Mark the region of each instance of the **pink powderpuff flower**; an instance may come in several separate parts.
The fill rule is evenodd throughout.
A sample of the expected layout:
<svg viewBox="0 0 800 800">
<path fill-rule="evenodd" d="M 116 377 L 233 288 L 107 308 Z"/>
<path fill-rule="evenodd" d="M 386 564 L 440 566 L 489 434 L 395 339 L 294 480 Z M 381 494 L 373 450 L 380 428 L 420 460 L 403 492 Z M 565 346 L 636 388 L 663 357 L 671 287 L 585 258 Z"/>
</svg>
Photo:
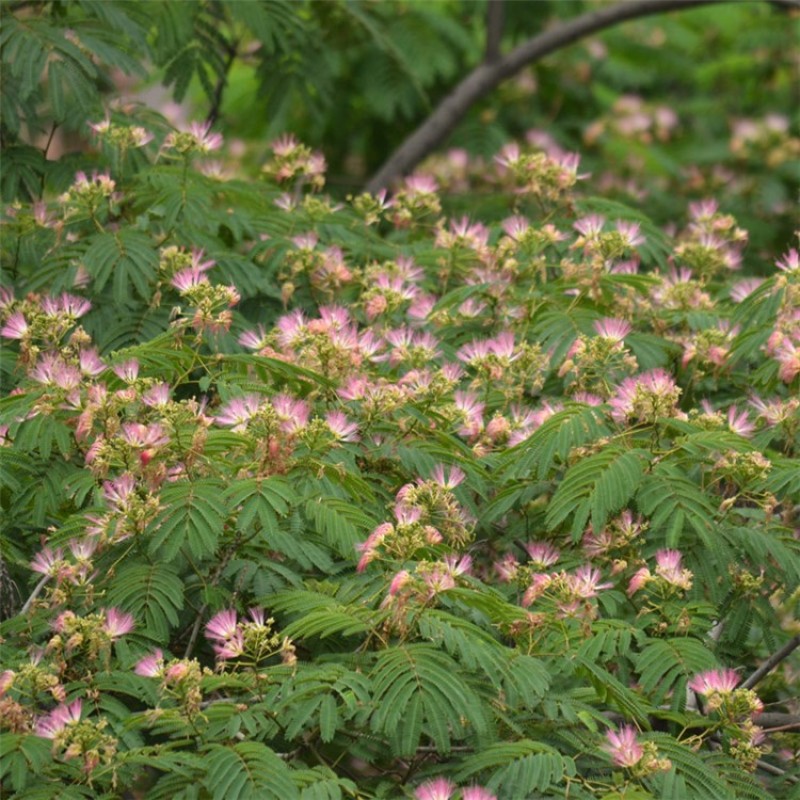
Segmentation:
<svg viewBox="0 0 800 800">
<path fill-rule="evenodd" d="M 57 316 L 64 315 L 71 319 L 77 319 L 85 315 L 93 307 L 90 301 L 82 297 L 64 292 L 56 298 L 50 297 L 46 297 L 42 299 L 41 304 L 42 309 L 47 316 Z"/>
<path fill-rule="evenodd" d="M 455 577 L 463 575 L 470 575 L 472 567 L 472 558 L 468 555 L 459 556 L 455 554 L 449 554 L 444 557 L 444 563 L 449 574 Z"/>
<path fill-rule="evenodd" d="M 789 339 L 785 337 L 779 346 L 775 357 L 779 364 L 778 376 L 785 383 L 791 383 L 800 372 L 800 347 L 796 345 Z"/>
<path fill-rule="evenodd" d="M 33 559 L 30 564 L 31 569 L 36 572 L 51 577 L 60 577 L 67 566 L 63 559 L 63 551 L 60 547 L 54 551 L 45 546 Z"/>
<path fill-rule="evenodd" d="M 631 324 L 625 320 L 614 318 L 604 318 L 593 323 L 593 328 L 598 335 L 613 342 L 621 342 L 631 332 L 632 328 Z"/>
<path fill-rule="evenodd" d="M 390 583 L 388 594 L 391 598 L 395 596 L 411 581 L 411 576 L 408 570 L 402 570 L 395 574 Z"/>
<path fill-rule="evenodd" d="M 55 739 L 57 735 L 69 725 L 77 724 L 80 720 L 82 711 L 82 702 L 80 698 L 69 704 L 62 704 L 57 707 L 47 715 L 39 719 L 35 727 L 35 732 L 37 736 L 50 739 Z"/>
<path fill-rule="evenodd" d="M 0 675 L 0 697 L 3 697 L 12 685 L 16 674 L 13 670 L 4 670 Z"/>
<path fill-rule="evenodd" d="M 147 407 L 162 408 L 168 404 L 171 390 L 169 384 L 163 382 L 154 385 L 144 392 L 142 396 L 142 401 Z"/>
<path fill-rule="evenodd" d="M 785 272 L 793 272 L 800 271 L 800 252 L 796 249 L 792 248 L 783 256 L 783 260 L 779 260 L 775 262 L 777 268 Z"/>
<path fill-rule="evenodd" d="M 136 381 L 139 373 L 139 362 L 135 359 L 131 359 L 117 365 L 112 368 L 115 374 L 125 382 L 130 384 Z"/>
<path fill-rule="evenodd" d="M 97 348 L 82 349 L 79 353 L 79 359 L 80 371 L 85 375 L 93 377 L 97 376 L 106 369 L 106 365 L 100 357 Z"/>
<path fill-rule="evenodd" d="M 223 642 L 233 637 L 236 633 L 238 629 L 238 620 L 236 611 L 233 609 L 225 609 L 214 616 L 205 626 L 206 634 L 206 638 L 211 639 L 215 639 Z"/>
<path fill-rule="evenodd" d="M 531 576 L 531 582 L 522 599 L 522 605 L 525 606 L 531 605 L 534 601 L 546 591 L 553 581 L 553 576 L 545 573 L 536 573 Z"/>
<path fill-rule="evenodd" d="M 497 796 L 487 789 L 483 787 L 475 786 L 467 787 L 462 790 L 462 800 L 497 800 Z"/>
<path fill-rule="evenodd" d="M 456 785 L 444 777 L 440 777 L 428 781 L 420 785 L 415 792 L 415 800 L 450 800 L 453 796 L 456 790 Z"/>
<path fill-rule="evenodd" d="M 128 502 L 135 489 L 135 477 L 130 473 L 124 473 L 113 481 L 105 481 L 103 484 L 103 494 L 107 502 L 117 511 L 126 511 Z"/>
<path fill-rule="evenodd" d="M 688 570 L 682 568 L 682 554 L 679 550 L 663 549 L 656 552 L 656 575 L 676 587 L 687 590 L 691 588 L 692 584 L 692 573 Z"/>
<path fill-rule="evenodd" d="M 134 673 L 141 676 L 148 677 L 160 677 L 164 667 L 163 654 L 161 649 L 157 649 L 137 662 L 134 668 Z"/>
<path fill-rule="evenodd" d="M 235 398 L 222 407 L 219 414 L 214 417 L 215 423 L 219 425 L 233 425 L 232 430 L 238 432 L 244 431 L 247 427 L 247 423 L 251 418 L 257 414 L 261 406 L 261 396 L 254 394 L 247 394 L 239 398 Z"/>
<path fill-rule="evenodd" d="M 325 420 L 331 433 L 341 442 L 354 442 L 359 440 L 357 424 L 349 420 L 343 412 L 339 411 L 330 411 L 325 416 Z"/>
<path fill-rule="evenodd" d="M 757 278 L 749 278 L 737 282 L 732 286 L 729 293 L 732 300 L 737 303 L 740 303 L 759 288 L 765 279 Z"/>
<path fill-rule="evenodd" d="M 635 766 L 644 757 L 644 747 L 638 742 L 637 731 L 633 726 L 623 725 L 618 732 L 608 730 L 606 736 L 608 741 L 605 748 L 612 757 L 613 762 L 618 766 L 628 768 Z"/>
<path fill-rule="evenodd" d="M 270 626 L 267 622 L 265 612 L 263 608 L 254 607 L 247 610 L 251 621 L 249 624 L 256 628 L 269 628 Z"/>
<path fill-rule="evenodd" d="M 739 412 L 735 406 L 730 406 L 727 413 L 727 421 L 729 429 L 733 432 L 747 438 L 751 436 L 755 430 L 755 425 L 750 421 L 746 410 Z"/>
<path fill-rule="evenodd" d="M 519 562 L 512 553 L 507 553 L 498 561 L 494 563 L 494 568 L 499 578 L 502 582 L 507 583 L 515 579 L 518 573 L 519 567 Z"/>
<path fill-rule="evenodd" d="M 437 464 L 434 468 L 432 474 L 432 480 L 444 488 L 449 489 L 453 489 L 463 482 L 466 476 L 462 469 L 456 466 L 450 466 L 449 470 L 449 474 L 445 475 L 445 466 L 441 464 Z"/>
<path fill-rule="evenodd" d="M 644 236 L 639 233 L 640 223 L 618 220 L 615 225 L 626 246 L 630 248 L 643 244 L 646 240 Z"/>
<path fill-rule="evenodd" d="M 238 628 L 230 638 L 213 645 L 214 652 L 220 660 L 228 660 L 238 658 L 245 654 L 243 631 Z"/>
<path fill-rule="evenodd" d="M 159 423 L 154 423 L 147 425 L 139 423 L 130 422 L 122 424 L 121 438 L 127 443 L 133 447 L 140 448 L 149 448 L 162 446 L 169 442 L 169 437 Z"/>
<path fill-rule="evenodd" d="M 260 323 L 255 331 L 247 331 L 240 335 L 238 341 L 242 346 L 255 351 L 260 350 L 267 346 L 268 342 L 268 336 L 264 327 Z"/>
<path fill-rule="evenodd" d="M 647 567 L 642 567 L 632 576 L 627 589 L 627 593 L 629 597 L 641 590 L 652 578 L 652 575 Z"/>
<path fill-rule="evenodd" d="M 208 278 L 204 272 L 194 267 L 188 267 L 174 274 L 170 282 L 181 294 L 183 294 L 200 285 L 210 283 Z"/>
<path fill-rule="evenodd" d="M 595 597 L 600 590 L 607 589 L 613 587 L 613 583 L 600 583 L 601 575 L 599 570 L 588 565 L 584 565 L 574 573 L 567 576 L 567 585 L 570 591 L 578 597 L 585 599 Z"/>
<path fill-rule="evenodd" d="M 303 400 L 294 398 L 285 394 L 279 394 L 274 397 L 271 402 L 276 413 L 281 422 L 281 429 L 287 433 L 295 433 L 303 428 L 307 426 L 310 413 L 310 406 Z"/>
<path fill-rule="evenodd" d="M 556 563 L 560 557 L 560 551 L 549 543 L 545 542 L 532 542 L 525 545 L 525 549 L 533 565 L 538 569 L 544 569 Z"/>
<path fill-rule="evenodd" d="M 479 401 L 477 395 L 469 392 L 460 391 L 456 391 L 454 395 L 454 404 L 457 410 L 461 412 L 462 416 L 462 423 L 459 429 L 459 434 L 468 438 L 473 438 L 478 436 L 483 429 L 483 412 L 486 405 Z"/>
<path fill-rule="evenodd" d="M 111 608 L 106 611 L 106 620 L 102 628 L 108 637 L 113 641 L 130 632 L 135 627 L 135 622 L 132 615 L 121 611 L 115 608 Z"/>
<path fill-rule="evenodd" d="M 196 139 L 196 147 L 203 153 L 220 149 L 223 143 L 223 136 L 219 133 L 210 133 L 211 122 L 195 122 L 190 124 L 188 132 Z"/>
<path fill-rule="evenodd" d="M 723 695 L 732 693 L 740 681 L 739 675 L 732 669 L 718 669 L 704 672 L 694 676 L 688 684 L 688 688 L 702 695 L 707 696 L 716 693 Z"/>
<path fill-rule="evenodd" d="M 357 566 L 357 572 L 363 572 L 371 561 L 376 557 L 377 549 L 387 536 L 394 532 L 394 526 L 387 522 L 376 527 L 365 541 L 356 545 L 356 549 L 362 554 Z"/>
<path fill-rule="evenodd" d="M 577 241 L 582 244 L 586 241 L 590 241 L 597 238 L 602 231 L 605 221 L 605 217 L 595 214 L 579 219 L 573 224 L 573 228 L 579 232 L 583 238 Z"/>
<path fill-rule="evenodd" d="M 6 323 L 0 331 L 0 335 L 6 338 L 19 340 L 24 339 L 29 330 L 27 322 L 24 315 L 18 311 L 11 314 L 6 321 Z"/>
</svg>

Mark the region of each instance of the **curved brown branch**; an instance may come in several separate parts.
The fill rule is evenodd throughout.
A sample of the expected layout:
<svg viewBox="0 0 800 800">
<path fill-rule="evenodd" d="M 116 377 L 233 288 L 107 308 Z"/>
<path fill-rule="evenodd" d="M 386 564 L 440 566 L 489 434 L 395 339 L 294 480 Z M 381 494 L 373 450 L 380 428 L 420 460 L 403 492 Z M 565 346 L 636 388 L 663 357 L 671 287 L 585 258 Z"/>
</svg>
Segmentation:
<svg viewBox="0 0 800 800">
<path fill-rule="evenodd" d="M 791 639 L 786 645 L 776 652 L 744 681 L 742 688 L 752 689 L 756 685 L 782 661 L 786 659 L 792 652 L 800 646 L 800 633 Z"/>
<path fill-rule="evenodd" d="M 438 106 L 433 112 L 396 150 L 366 185 L 366 191 L 374 193 L 385 187 L 396 178 L 410 171 L 451 133 L 472 105 L 525 66 L 586 36 L 625 21 L 658 13 L 691 8 L 734 0 L 630 0 L 589 12 L 531 38 L 506 55 L 490 63 L 484 62 L 473 70 Z M 772 5 L 788 9 L 799 7 L 798 0 L 768 0 Z"/>
</svg>

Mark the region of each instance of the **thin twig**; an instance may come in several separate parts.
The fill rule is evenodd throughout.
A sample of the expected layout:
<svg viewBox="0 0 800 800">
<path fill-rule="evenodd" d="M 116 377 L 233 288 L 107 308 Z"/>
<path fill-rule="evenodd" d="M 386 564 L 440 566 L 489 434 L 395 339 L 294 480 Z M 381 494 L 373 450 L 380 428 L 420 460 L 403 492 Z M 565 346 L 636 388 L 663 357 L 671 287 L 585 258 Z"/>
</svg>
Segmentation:
<svg viewBox="0 0 800 800">
<path fill-rule="evenodd" d="M 448 137 L 475 102 L 492 92 L 498 85 L 528 65 L 591 34 L 601 31 L 625 21 L 664 12 L 694 8 L 713 3 L 730 2 L 734 0 L 629 0 L 591 11 L 535 36 L 492 63 L 482 63 L 463 79 L 416 130 L 412 132 L 368 182 L 365 189 L 374 194 L 400 176 L 406 174 Z M 797 0 L 771 0 L 771 5 L 794 10 L 800 6 Z"/>
<path fill-rule="evenodd" d="M 753 672 L 747 680 L 742 684 L 742 688 L 751 689 L 755 686 L 782 661 L 786 659 L 792 652 L 800 646 L 800 633 L 794 637 L 783 647 L 771 656 L 763 665 Z"/>
<path fill-rule="evenodd" d="M 26 614 L 29 609 L 42 590 L 49 579 L 50 575 L 45 575 L 40 580 L 27 600 L 19 612 L 20 616 Z"/>
<path fill-rule="evenodd" d="M 227 84 L 227 76 L 238 54 L 239 39 L 229 43 L 226 49 L 228 56 L 223 71 L 218 80 L 214 93 L 212 104 L 206 119 L 206 125 L 213 125 L 217 120 L 221 106 L 224 89 Z"/>
</svg>

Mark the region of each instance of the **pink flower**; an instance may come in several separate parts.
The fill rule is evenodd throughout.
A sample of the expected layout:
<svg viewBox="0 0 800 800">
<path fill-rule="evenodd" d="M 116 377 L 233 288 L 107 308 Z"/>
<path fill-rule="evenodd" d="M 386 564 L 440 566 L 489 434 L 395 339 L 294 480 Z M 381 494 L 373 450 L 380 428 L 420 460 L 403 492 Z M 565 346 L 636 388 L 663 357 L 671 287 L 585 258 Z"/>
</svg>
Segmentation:
<svg viewBox="0 0 800 800">
<path fill-rule="evenodd" d="M 12 685 L 16 674 L 13 670 L 4 670 L 0 675 L 0 697 L 3 697 Z"/>
<path fill-rule="evenodd" d="M 142 402 L 149 407 L 161 407 L 166 406 L 169 401 L 170 391 L 170 386 L 166 383 L 159 383 L 147 389 L 142 396 Z"/>
<path fill-rule="evenodd" d="M 212 646 L 218 658 L 222 660 L 234 659 L 244 655 L 244 637 L 241 629 L 237 629 L 230 638 Z"/>
<path fill-rule="evenodd" d="M 106 621 L 102 628 L 109 638 L 113 641 L 130 632 L 134 627 L 135 623 L 132 615 L 121 611 L 115 608 L 111 608 L 106 611 Z"/>
<path fill-rule="evenodd" d="M 593 327 L 596 333 L 601 337 L 616 342 L 620 342 L 631 332 L 632 328 L 631 324 L 625 320 L 613 318 L 604 318 L 593 323 Z"/>
<path fill-rule="evenodd" d="M 739 412 L 735 406 L 730 406 L 728 410 L 727 417 L 728 426 L 731 431 L 745 437 L 751 436 L 755 430 L 755 425 L 750 421 L 746 410 Z"/>
<path fill-rule="evenodd" d="M 163 654 L 160 649 L 156 649 L 154 652 L 146 656 L 136 663 L 134 670 L 135 674 L 146 677 L 159 677 L 164 669 Z"/>
<path fill-rule="evenodd" d="M 135 359 L 131 359 L 114 366 L 113 369 L 114 373 L 126 383 L 132 383 L 137 379 L 139 371 L 139 362 Z"/>
<path fill-rule="evenodd" d="M 783 256 L 783 260 L 775 261 L 777 268 L 785 272 L 794 272 L 800 270 L 800 254 L 797 249 L 792 248 Z"/>
<path fill-rule="evenodd" d="M 395 596 L 402 588 L 408 584 L 411 579 L 411 576 L 408 570 L 402 570 L 395 574 L 390 584 L 389 590 L 388 592 L 389 596 Z"/>
<path fill-rule="evenodd" d="M 15 339 L 24 339 L 28 331 L 28 325 L 24 315 L 18 311 L 11 314 L 7 319 L 6 323 L 0 331 L 0 335 L 6 338 Z"/>
<path fill-rule="evenodd" d="M 79 357 L 80 371 L 85 375 L 96 376 L 105 370 L 106 364 L 102 361 L 96 348 L 89 348 L 80 350 Z"/>
<path fill-rule="evenodd" d="M 199 285 L 209 283 L 209 279 L 201 270 L 194 267 L 187 267 L 174 275 L 171 281 L 172 286 L 176 288 L 181 294 L 185 293 Z"/>
<path fill-rule="evenodd" d="M 275 396 L 272 400 L 272 405 L 277 415 L 281 422 L 281 429 L 287 433 L 295 433 L 305 427 L 308 423 L 310 412 L 310 407 L 305 401 L 297 399 L 285 394 L 281 394 Z"/>
<path fill-rule="evenodd" d="M 647 567 L 641 568 L 634 574 L 629 583 L 627 591 L 628 596 L 630 597 L 644 587 L 648 581 L 652 580 L 652 575 Z"/>
<path fill-rule="evenodd" d="M 637 739 L 637 730 L 632 726 L 622 725 L 617 733 L 610 730 L 605 734 L 608 740 L 605 748 L 610 754 L 614 763 L 621 767 L 633 767 L 644 757 L 644 749 Z"/>
<path fill-rule="evenodd" d="M 733 669 L 724 669 L 707 671 L 694 676 L 688 684 L 688 688 L 702 695 L 707 696 L 715 693 L 724 694 L 731 694 L 741 679 Z"/>
<path fill-rule="evenodd" d="M 612 587 L 613 583 L 600 583 L 601 575 L 599 570 L 588 565 L 584 565 L 574 573 L 567 576 L 567 584 L 572 593 L 581 598 L 586 599 L 596 596 L 598 591 Z"/>
<path fill-rule="evenodd" d="M 234 431 L 239 432 L 243 431 L 247 428 L 247 423 L 259 410 L 261 406 L 261 396 L 254 394 L 247 394 L 242 397 L 235 398 L 221 408 L 221 412 L 213 420 L 219 425 L 232 425 Z"/>
<path fill-rule="evenodd" d="M 465 473 L 458 466 L 450 466 L 449 473 L 445 478 L 445 467 L 439 463 L 434 469 L 432 473 L 432 479 L 438 484 L 444 488 L 448 489 L 452 489 L 458 486 L 465 478 Z"/>
<path fill-rule="evenodd" d="M 260 350 L 267 346 L 268 342 L 267 332 L 260 323 L 255 331 L 247 331 L 240 335 L 238 340 L 240 344 L 252 350 Z"/>
<path fill-rule="evenodd" d="M 125 473 L 113 481 L 105 481 L 103 484 L 103 494 L 107 502 L 117 511 L 124 511 L 127 509 L 128 501 L 135 488 L 135 479 L 131 473 Z"/>
<path fill-rule="evenodd" d="M 156 447 L 169 443 L 169 438 L 160 424 L 154 423 L 147 425 L 139 423 L 130 422 L 122 424 L 121 438 L 131 446 L 137 448 L 149 448 Z"/>
<path fill-rule="evenodd" d="M 556 563 L 559 559 L 560 555 L 560 551 L 547 542 L 526 543 L 525 548 L 531 561 L 536 568 L 543 569 Z"/>
<path fill-rule="evenodd" d="M 415 792 L 415 796 L 416 800 L 451 800 L 457 786 L 446 778 L 440 777 L 426 782 L 418 787 Z"/>
<path fill-rule="evenodd" d="M 691 588 L 692 584 L 692 573 L 688 570 L 682 568 L 682 555 L 680 551 L 665 549 L 657 551 L 656 556 L 657 567 L 655 571 L 656 575 L 676 587 L 687 590 Z"/>
<path fill-rule="evenodd" d="M 211 123 L 194 122 L 189 125 L 189 133 L 195 138 L 197 148 L 203 153 L 219 149 L 223 143 L 223 136 L 218 133 L 210 133 Z"/>
<path fill-rule="evenodd" d="M 44 547 L 33 559 L 30 565 L 32 570 L 38 573 L 52 577 L 59 576 L 67 565 L 63 562 L 63 551 L 60 547 L 53 551 L 48 547 Z"/>
<path fill-rule="evenodd" d="M 349 421 L 345 414 L 339 411 L 330 411 L 325 416 L 325 420 L 330 430 L 339 441 L 344 442 L 354 442 L 359 440 L 357 424 Z"/>
<path fill-rule="evenodd" d="M 357 567 L 357 572 L 363 572 L 367 566 L 377 556 L 377 549 L 387 536 L 394 532 L 394 526 L 390 523 L 383 523 L 374 529 L 365 541 L 356 545 L 356 549 L 362 554 Z"/>
<path fill-rule="evenodd" d="M 474 786 L 462 789 L 462 800 L 497 800 L 497 796 L 495 795 L 489 790 L 483 787 Z"/>
<path fill-rule="evenodd" d="M 236 634 L 238 627 L 238 621 L 236 611 L 232 609 L 226 609 L 215 615 L 205 626 L 206 634 L 207 638 L 221 641 L 225 641 L 231 638 Z"/>
<path fill-rule="evenodd" d="M 36 725 L 35 730 L 36 735 L 44 738 L 53 739 L 67 726 L 80 722 L 82 707 L 82 701 L 79 699 L 70 704 L 61 704 L 47 715 L 39 719 Z"/>
</svg>

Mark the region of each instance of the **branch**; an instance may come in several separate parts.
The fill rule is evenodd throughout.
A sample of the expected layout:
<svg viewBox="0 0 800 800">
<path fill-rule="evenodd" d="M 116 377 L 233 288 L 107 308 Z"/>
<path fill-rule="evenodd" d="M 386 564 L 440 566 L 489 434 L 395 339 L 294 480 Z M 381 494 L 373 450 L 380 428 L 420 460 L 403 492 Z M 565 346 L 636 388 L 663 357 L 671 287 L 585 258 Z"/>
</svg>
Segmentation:
<svg viewBox="0 0 800 800">
<path fill-rule="evenodd" d="M 224 88 L 226 87 L 228 74 L 238 54 L 238 50 L 239 40 L 228 43 L 226 48 L 227 58 L 223 70 L 219 78 L 215 89 L 211 107 L 205 121 L 207 125 L 212 125 L 216 122 L 221 106 Z"/>
<path fill-rule="evenodd" d="M 786 645 L 771 656 L 763 665 L 753 672 L 747 680 L 742 684 L 742 688 L 751 689 L 756 685 L 782 661 L 786 659 L 796 648 L 800 647 L 800 633 L 789 641 Z"/>
<path fill-rule="evenodd" d="M 488 0 L 486 20 L 486 43 L 484 63 L 489 64 L 495 63 L 500 59 L 501 53 L 500 48 L 504 24 L 504 0 Z"/>
<path fill-rule="evenodd" d="M 400 176 L 409 172 L 427 155 L 447 138 L 474 103 L 488 94 L 505 80 L 520 71 L 523 67 L 587 36 L 625 21 L 668 11 L 687 9 L 731 0 L 625 0 L 618 4 L 592 11 L 533 37 L 493 63 L 481 63 L 446 96 L 433 112 L 395 151 L 366 185 L 366 191 L 376 193 Z M 787 9 L 800 8 L 800 0 L 769 0 L 772 5 Z M 489 13 L 491 18 L 493 6 L 500 4 L 494 0 L 490 0 Z M 489 54 L 489 34 L 487 30 L 487 58 Z"/>
</svg>

